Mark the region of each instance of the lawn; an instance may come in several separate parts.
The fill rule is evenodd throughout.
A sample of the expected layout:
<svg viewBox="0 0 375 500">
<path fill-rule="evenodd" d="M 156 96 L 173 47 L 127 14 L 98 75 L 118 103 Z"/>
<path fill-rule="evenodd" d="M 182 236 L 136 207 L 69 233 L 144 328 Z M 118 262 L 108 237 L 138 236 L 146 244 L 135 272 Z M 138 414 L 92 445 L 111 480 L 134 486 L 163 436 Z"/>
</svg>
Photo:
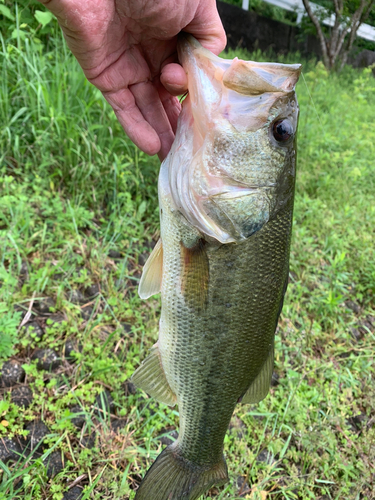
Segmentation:
<svg viewBox="0 0 375 500">
<path fill-rule="evenodd" d="M 132 499 L 141 477 L 165 444 L 175 439 L 179 412 L 152 401 L 147 395 L 127 381 L 157 337 L 160 304 L 157 297 L 143 302 L 136 296 L 141 269 L 159 234 L 156 183 L 160 162 L 141 153 L 128 141 L 99 92 L 87 83 L 56 29 L 52 28 L 48 45 L 20 39 L 1 43 L 0 62 L 0 362 L 3 371 L 0 392 L 0 500 Z M 367 499 L 375 499 L 375 399 L 373 354 L 375 343 L 375 166 L 375 81 L 370 70 L 359 71 L 348 68 L 341 74 L 327 74 L 321 63 L 307 61 L 297 90 L 301 109 L 298 143 L 298 172 L 289 287 L 277 334 L 275 371 L 269 396 L 257 406 L 238 406 L 225 439 L 225 451 L 231 480 L 225 488 L 211 490 L 204 498 L 218 499 Z M 265 55 L 242 53 L 238 56 L 262 60 Z M 289 58 L 289 62 L 299 62 L 298 54 Z"/>
</svg>

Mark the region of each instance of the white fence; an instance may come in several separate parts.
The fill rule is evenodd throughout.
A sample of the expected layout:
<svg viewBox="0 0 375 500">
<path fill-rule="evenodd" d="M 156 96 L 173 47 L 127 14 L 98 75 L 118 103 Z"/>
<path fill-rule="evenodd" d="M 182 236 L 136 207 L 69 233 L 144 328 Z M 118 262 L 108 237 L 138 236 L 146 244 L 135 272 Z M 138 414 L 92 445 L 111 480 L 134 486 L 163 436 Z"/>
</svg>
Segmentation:
<svg viewBox="0 0 375 500">
<path fill-rule="evenodd" d="M 265 0 L 266 2 L 284 9 L 290 11 L 297 13 L 297 24 L 300 24 L 303 16 L 306 12 L 302 0 Z M 375 28 L 367 24 L 362 24 L 359 28 L 357 33 L 359 37 L 371 41 L 375 41 Z M 323 20 L 323 23 L 328 26 L 334 26 L 335 20 L 335 16 L 332 14 Z M 325 12 L 324 8 L 314 3 L 310 2 L 311 7 L 313 11 L 318 13 Z M 248 10 L 249 6 L 249 0 L 243 0 L 242 7 L 244 10 Z"/>
</svg>

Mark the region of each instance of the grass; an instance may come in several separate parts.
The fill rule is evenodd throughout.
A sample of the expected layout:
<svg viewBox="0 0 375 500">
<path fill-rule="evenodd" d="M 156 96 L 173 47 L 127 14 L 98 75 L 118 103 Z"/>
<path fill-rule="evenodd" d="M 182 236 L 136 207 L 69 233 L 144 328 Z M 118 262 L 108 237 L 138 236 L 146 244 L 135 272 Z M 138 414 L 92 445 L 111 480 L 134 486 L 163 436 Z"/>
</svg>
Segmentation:
<svg viewBox="0 0 375 500">
<path fill-rule="evenodd" d="M 88 84 L 57 33 L 52 31 L 48 52 L 27 40 L 2 44 L 0 92 L 0 266 L 0 364 L 9 358 L 20 360 L 26 371 L 26 381 L 35 396 L 27 410 L 13 404 L 9 390 L 0 390 L 0 437 L 27 436 L 26 424 L 41 417 L 50 431 L 40 455 L 20 456 L 17 462 L 0 463 L 0 500 L 61 500 L 68 487 L 75 485 L 83 488 L 83 499 L 132 499 L 140 478 L 162 448 L 160 436 L 169 436 L 178 425 L 178 411 L 157 404 L 140 391 L 134 394 L 126 381 L 156 339 L 160 308 L 158 298 L 142 303 L 135 292 L 143 261 L 158 233 L 156 182 L 159 162 L 140 153 L 126 138 L 99 92 Z M 328 75 L 320 63 L 307 62 L 298 90 L 301 112 L 299 131 L 299 165 L 289 288 L 276 339 L 276 379 L 268 397 L 256 407 L 238 406 L 224 442 L 231 480 L 225 488 L 211 490 L 206 499 L 374 499 L 375 401 L 373 357 L 375 317 L 374 181 L 375 133 L 373 125 L 375 82 L 369 69 L 361 72 L 348 68 L 340 75 Z M 51 372 L 39 369 L 32 358 L 37 348 L 55 349 L 63 359 L 58 369 Z M 45 332 L 42 339 L 19 324 L 26 311 L 39 318 Z M 57 450 L 64 458 L 64 468 L 52 478 L 47 476 L 46 458 Z M 113 398 L 112 416 L 98 402 L 107 389 Z M 70 361 L 64 350 L 68 339 L 82 346 Z M 91 299 L 76 295 L 97 284 L 99 293 Z M 74 426 L 77 408 L 84 420 L 82 428 Z M 48 314 L 40 315 L 42 305 L 52 305 Z M 122 424 L 117 433 L 114 422 Z M 256 52 L 254 59 L 266 57 Z"/>
</svg>

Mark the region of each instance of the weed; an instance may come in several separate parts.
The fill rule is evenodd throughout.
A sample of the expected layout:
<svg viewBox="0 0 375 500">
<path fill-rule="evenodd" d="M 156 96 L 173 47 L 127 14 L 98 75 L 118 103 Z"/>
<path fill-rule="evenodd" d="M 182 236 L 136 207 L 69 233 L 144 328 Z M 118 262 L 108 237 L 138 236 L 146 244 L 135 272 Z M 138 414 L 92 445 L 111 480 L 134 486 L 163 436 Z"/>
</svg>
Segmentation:
<svg viewBox="0 0 375 500">
<path fill-rule="evenodd" d="M 129 384 L 128 378 L 156 340 L 160 307 L 158 299 L 141 302 L 136 293 L 142 265 L 159 235 L 156 183 L 159 165 L 156 158 L 148 158 L 130 144 L 99 92 L 87 83 L 53 24 L 46 48 L 26 37 L 13 42 L 2 40 L 0 98 L 0 275 L 0 362 L 12 357 L 24 365 L 24 382 L 11 388 L 1 387 L 0 443 L 10 440 L 16 448 L 12 460 L 0 463 L 0 500 L 61 500 L 68 488 L 82 490 L 84 499 L 132 498 L 140 479 L 162 448 L 162 441 L 178 427 L 178 411 L 156 403 Z M 373 159 L 375 155 L 375 133 L 372 113 L 375 103 L 375 84 L 370 72 L 347 69 L 340 75 L 328 75 L 320 63 L 305 62 L 304 77 L 298 85 L 301 114 L 299 129 L 299 164 L 289 286 L 276 340 L 275 378 L 269 396 L 256 407 L 238 406 L 225 440 L 225 452 L 230 468 L 230 483 L 220 491 L 213 488 L 205 498 L 298 499 L 372 499 L 373 483 L 375 402 L 373 357 L 374 337 L 375 252 L 373 229 L 375 221 Z M 23 445 L 33 434 L 27 427 L 41 419 L 49 431 L 40 447 L 30 455 Z M 64 461 L 53 477 L 45 461 L 57 451 Z M 32 392 L 31 400 L 19 400 L 25 390 Z M 257 53 L 252 56 L 260 61 L 267 56 Z M 51 371 L 47 359 L 53 359 L 54 367 Z"/>
</svg>

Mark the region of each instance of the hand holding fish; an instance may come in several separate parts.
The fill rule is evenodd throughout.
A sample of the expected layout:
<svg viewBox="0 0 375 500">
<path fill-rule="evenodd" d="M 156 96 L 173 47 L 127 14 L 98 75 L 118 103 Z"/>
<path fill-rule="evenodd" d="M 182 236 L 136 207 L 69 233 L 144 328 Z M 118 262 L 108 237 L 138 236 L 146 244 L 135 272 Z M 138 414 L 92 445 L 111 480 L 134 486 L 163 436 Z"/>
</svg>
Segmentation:
<svg viewBox="0 0 375 500">
<path fill-rule="evenodd" d="M 178 99 L 174 96 L 183 93 L 187 87 L 186 73 L 177 62 L 176 46 L 178 33 L 183 30 L 194 35 L 206 48 L 217 54 L 225 48 L 226 38 L 214 0 L 165 0 L 157 2 L 148 2 L 144 0 L 53 0 L 40 0 L 57 18 L 70 48 L 77 59 L 89 81 L 99 89 L 112 107 L 125 131 L 134 143 L 146 153 L 152 155 L 158 153 L 161 160 L 166 156 L 173 142 L 180 106 Z"/>
</svg>

